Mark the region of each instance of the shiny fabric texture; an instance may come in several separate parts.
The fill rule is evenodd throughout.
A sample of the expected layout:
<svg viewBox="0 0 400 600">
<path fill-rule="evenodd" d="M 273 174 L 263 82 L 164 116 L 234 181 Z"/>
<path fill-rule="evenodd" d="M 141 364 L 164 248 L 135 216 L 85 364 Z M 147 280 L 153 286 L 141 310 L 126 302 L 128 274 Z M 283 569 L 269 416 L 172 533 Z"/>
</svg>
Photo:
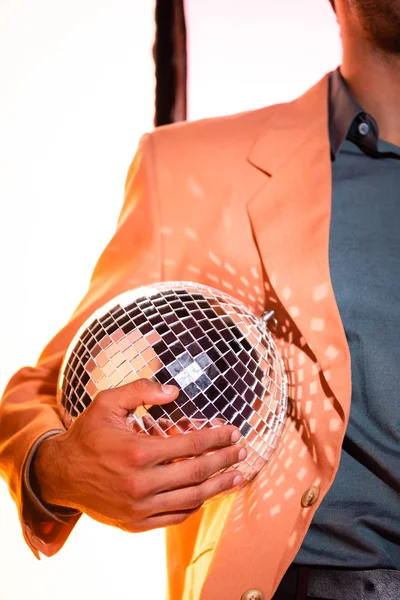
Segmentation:
<svg viewBox="0 0 400 600">
<path fill-rule="evenodd" d="M 55 401 L 57 377 L 65 351 L 80 325 L 101 305 L 118 294 L 138 286 L 162 280 L 192 280 L 219 288 L 239 298 L 258 314 L 274 308 L 279 324 L 274 333 L 289 376 L 290 414 L 279 445 L 273 458 L 248 487 L 205 507 L 181 525 L 166 530 L 170 600 L 237 600 L 246 589 L 257 588 L 270 600 L 298 550 L 314 514 L 336 475 L 350 407 L 351 386 L 349 350 L 330 281 L 328 254 L 331 201 L 331 166 L 328 127 L 328 77 L 324 79 L 296 102 L 227 117 L 158 128 L 143 139 L 128 174 L 125 199 L 116 233 L 98 260 L 88 292 L 67 324 L 48 345 L 34 368 L 24 368 L 11 379 L 0 407 L 0 469 L 18 506 L 23 532 L 32 552 L 51 555 L 60 550 L 79 517 L 73 517 L 63 522 L 52 518 L 25 495 L 24 468 L 36 440 L 49 431 L 62 428 Z M 319 488 L 319 500 L 305 508 L 300 499 L 312 485 Z"/>
</svg>

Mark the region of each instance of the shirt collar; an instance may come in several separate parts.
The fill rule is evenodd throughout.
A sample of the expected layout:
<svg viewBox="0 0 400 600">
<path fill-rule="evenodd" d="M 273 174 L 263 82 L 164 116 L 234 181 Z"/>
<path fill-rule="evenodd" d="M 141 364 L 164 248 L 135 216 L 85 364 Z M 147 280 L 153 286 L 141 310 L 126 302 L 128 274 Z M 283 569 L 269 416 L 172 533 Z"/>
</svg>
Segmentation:
<svg viewBox="0 0 400 600">
<path fill-rule="evenodd" d="M 329 130 L 332 160 L 334 160 L 342 145 L 345 139 L 348 139 L 357 145 L 361 150 L 367 154 L 376 156 L 379 152 L 379 130 L 375 119 L 360 107 L 351 94 L 338 68 L 330 74 L 329 87 Z"/>
</svg>

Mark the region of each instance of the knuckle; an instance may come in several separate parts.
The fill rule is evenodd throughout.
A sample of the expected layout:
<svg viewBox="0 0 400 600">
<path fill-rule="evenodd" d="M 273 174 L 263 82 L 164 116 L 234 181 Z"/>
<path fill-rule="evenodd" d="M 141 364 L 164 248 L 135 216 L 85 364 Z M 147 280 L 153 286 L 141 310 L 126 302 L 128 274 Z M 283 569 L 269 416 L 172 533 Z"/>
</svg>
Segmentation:
<svg viewBox="0 0 400 600">
<path fill-rule="evenodd" d="M 137 468 L 141 468 L 142 467 L 146 464 L 147 460 L 147 454 L 145 450 L 139 444 L 135 444 L 131 447 L 130 452 L 130 461 L 133 466 Z"/>
<path fill-rule="evenodd" d="M 132 477 L 129 482 L 127 488 L 128 486 L 128 494 L 130 498 L 130 510 L 134 513 L 138 512 L 137 511 L 136 501 L 140 500 L 144 497 L 145 493 L 143 484 L 138 477 Z"/>
<path fill-rule="evenodd" d="M 223 491 L 224 491 L 230 487 L 230 483 L 231 479 L 229 476 L 229 478 L 224 475 L 223 475 L 217 479 L 215 483 L 215 490 L 213 491 L 213 495 L 217 494 Z"/>
<path fill-rule="evenodd" d="M 199 487 L 195 487 L 191 489 L 190 488 L 190 492 L 188 489 L 187 500 L 187 506 L 190 508 L 195 508 L 202 504 L 204 501 L 204 495 L 202 489 Z"/>
<path fill-rule="evenodd" d="M 110 390 L 101 390 L 96 396 L 94 400 L 94 405 L 97 405 L 102 408 L 107 406 L 110 401 Z"/>
<path fill-rule="evenodd" d="M 138 533 L 144 531 L 142 524 L 131 520 L 122 525 L 121 529 L 129 533 Z"/>
<path fill-rule="evenodd" d="M 154 390 L 154 386 L 156 386 L 156 384 L 148 379 L 144 378 L 140 378 L 135 381 L 131 384 L 133 389 L 135 390 L 135 393 L 137 393 L 141 395 L 147 394 Z"/>
<path fill-rule="evenodd" d="M 197 461 L 196 462 L 196 458 L 193 462 L 192 476 L 194 481 L 199 482 L 201 482 L 205 480 L 208 476 L 208 470 L 206 466 L 203 462 Z"/>
<path fill-rule="evenodd" d="M 210 498 L 211 498 L 227 490 L 230 486 L 229 482 L 231 478 L 226 476 L 223 472 L 223 474 L 219 474 L 214 477 L 203 484 L 204 485 L 203 496 L 203 502 Z"/>
<path fill-rule="evenodd" d="M 171 516 L 170 525 L 177 525 L 182 523 L 192 514 L 189 512 L 187 513 L 176 513 L 172 515 Z"/>
<path fill-rule="evenodd" d="M 214 429 L 214 442 L 216 446 L 221 447 L 227 445 L 230 441 L 230 431 L 226 426 L 222 426 Z"/>
<path fill-rule="evenodd" d="M 201 454 L 204 450 L 202 441 L 200 436 L 198 432 L 193 432 L 188 435 L 188 436 L 190 444 L 190 450 L 193 455 L 197 455 Z M 190 434 L 190 439 L 189 437 Z"/>
</svg>

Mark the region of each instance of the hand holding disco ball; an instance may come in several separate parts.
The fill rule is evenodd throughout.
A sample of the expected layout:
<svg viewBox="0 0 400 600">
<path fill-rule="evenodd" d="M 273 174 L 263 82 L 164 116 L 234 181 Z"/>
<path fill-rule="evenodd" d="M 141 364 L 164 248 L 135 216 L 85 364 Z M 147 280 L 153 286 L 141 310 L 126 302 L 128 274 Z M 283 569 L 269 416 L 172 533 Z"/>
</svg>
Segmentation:
<svg viewBox="0 0 400 600">
<path fill-rule="evenodd" d="M 240 437 L 239 431 L 231 426 L 201 429 L 182 435 L 154 437 L 132 433 L 126 422 L 127 414 L 147 402 L 156 405 L 168 403 L 177 398 L 177 387 L 165 388 L 158 383 L 145 379 L 141 379 L 120 387 L 102 391 L 80 417 L 76 419 L 68 431 L 45 439 L 40 445 L 34 459 L 34 472 L 39 483 L 38 492 L 42 500 L 54 511 L 54 505 L 67 508 L 83 512 L 98 521 L 131 532 L 138 532 L 182 523 L 205 502 L 237 485 L 243 478 L 236 470 L 219 471 L 240 461 L 240 451 L 245 452 L 243 446 L 235 443 Z M 187 457 L 195 457 L 194 460 L 180 460 Z"/>
<path fill-rule="evenodd" d="M 184 282 L 167 282 L 144 287 L 121 295 L 97 311 L 82 327 L 72 342 L 64 360 L 59 381 L 58 400 L 66 428 L 88 407 L 99 392 L 124 385 L 142 378 L 168 385 L 176 385 L 180 390 L 177 399 L 167 404 L 152 405 L 147 401 L 130 413 L 128 420 L 136 433 L 165 436 L 210 428 L 210 432 L 222 423 L 229 423 L 238 428 L 247 450 L 247 458 L 234 468 L 242 473 L 245 482 L 251 480 L 267 462 L 275 448 L 283 431 L 287 410 L 287 387 L 285 370 L 274 341 L 263 320 L 255 316 L 240 302 L 226 294 L 203 285 Z"/>
</svg>

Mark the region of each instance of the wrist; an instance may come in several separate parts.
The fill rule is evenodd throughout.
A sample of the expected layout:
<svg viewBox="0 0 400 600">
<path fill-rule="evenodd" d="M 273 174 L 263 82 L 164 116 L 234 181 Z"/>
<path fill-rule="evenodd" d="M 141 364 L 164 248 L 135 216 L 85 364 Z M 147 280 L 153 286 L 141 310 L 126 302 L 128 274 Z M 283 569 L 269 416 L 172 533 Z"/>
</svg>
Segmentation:
<svg viewBox="0 0 400 600">
<path fill-rule="evenodd" d="M 66 483 L 68 479 L 66 471 L 68 464 L 63 458 L 63 445 L 65 434 L 61 433 L 47 438 L 42 441 L 36 452 L 31 465 L 30 479 L 33 490 L 38 497 L 43 503 L 52 507 L 61 506 L 59 507 L 74 508 L 68 501 L 68 494 L 66 488 Z"/>
</svg>

